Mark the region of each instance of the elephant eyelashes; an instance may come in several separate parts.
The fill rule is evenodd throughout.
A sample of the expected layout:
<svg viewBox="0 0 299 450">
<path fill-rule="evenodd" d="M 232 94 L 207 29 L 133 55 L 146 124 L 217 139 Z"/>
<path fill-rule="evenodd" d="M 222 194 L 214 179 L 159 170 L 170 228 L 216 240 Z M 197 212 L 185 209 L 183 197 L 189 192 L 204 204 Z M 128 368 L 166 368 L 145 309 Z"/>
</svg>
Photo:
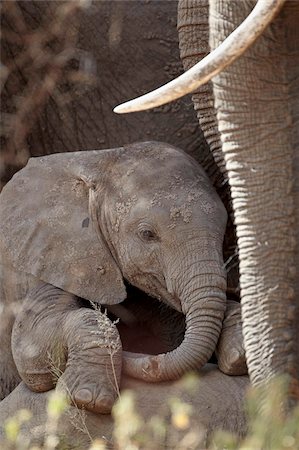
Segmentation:
<svg viewBox="0 0 299 450">
<path fill-rule="evenodd" d="M 144 230 L 140 230 L 139 233 L 140 237 L 146 242 L 155 241 L 159 240 L 158 239 L 157 235 L 151 230 L 147 229 L 142 229 Z"/>
</svg>

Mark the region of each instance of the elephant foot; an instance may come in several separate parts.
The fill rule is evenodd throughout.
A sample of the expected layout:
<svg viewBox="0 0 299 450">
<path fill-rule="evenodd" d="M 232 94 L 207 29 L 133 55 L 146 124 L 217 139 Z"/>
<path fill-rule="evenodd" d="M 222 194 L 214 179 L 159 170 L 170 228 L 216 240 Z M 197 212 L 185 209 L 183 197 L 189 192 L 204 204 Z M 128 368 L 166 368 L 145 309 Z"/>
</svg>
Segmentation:
<svg viewBox="0 0 299 450">
<path fill-rule="evenodd" d="M 95 413 L 104 414 L 109 414 L 118 395 L 119 389 L 121 369 L 121 355 L 122 349 L 118 333 L 116 329 L 107 317 L 98 311 L 88 310 L 79 310 L 70 314 L 64 325 L 65 334 L 68 338 L 69 345 L 67 362 L 64 370 L 57 382 L 57 389 L 66 393 L 72 402 L 79 407 Z M 80 324 L 80 330 L 75 324 Z"/>
<path fill-rule="evenodd" d="M 118 332 L 116 328 L 107 317 L 98 311 L 86 310 L 85 311 L 79 310 L 70 315 L 65 324 L 66 334 L 73 337 L 69 340 L 69 353 L 65 369 L 63 373 L 59 378 L 57 384 L 57 389 L 63 390 L 78 407 L 84 408 L 94 413 L 109 414 L 118 395 L 119 389 L 121 370 L 121 356 L 122 348 Z M 81 329 L 81 334 L 74 325 L 80 323 Z"/>
<path fill-rule="evenodd" d="M 36 392 L 44 392 L 51 389 L 56 385 L 59 390 L 65 392 L 73 404 L 92 412 L 105 414 L 110 413 L 118 394 L 118 386 L 120 382 L 122 355 L 122 344 L 116 327 L 102 311 L 81 307 L 76 297 L 50 285 L 44 284 L 37 289 L 29 293 L 15 322 L 12 335 L 12 347 L 14 357 L 20 376 L 30 389 Z"/>
<path fill-rule="evenodd" d="M 67 394 L 71 401 L 80 408 L 88 410 L 95 413 L 104 414 L 109 414 L 117 397 L 119 390 L 119 367 L 113 367 L 113 359 L 105 352 L 99 352 L 99 349 L 89 349 L 88 358 L 80 358 L 80 365 L 75 361 L 69 361 L 64 372 L 57 381 L 56 389 Z M 98 362 L 100 357 L 100 365 Z M 90 363 L 93 359 L 94 363 Z"/>
</svg>

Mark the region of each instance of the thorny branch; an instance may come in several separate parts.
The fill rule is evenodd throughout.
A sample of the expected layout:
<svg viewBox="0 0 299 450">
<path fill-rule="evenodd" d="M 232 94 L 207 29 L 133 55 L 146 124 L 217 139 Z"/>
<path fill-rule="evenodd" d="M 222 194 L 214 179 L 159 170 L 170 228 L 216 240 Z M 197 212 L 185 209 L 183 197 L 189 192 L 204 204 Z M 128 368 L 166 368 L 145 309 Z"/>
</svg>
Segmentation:
<svg viewBox="0 0 299 450">
<path fill-rule="evenodd" d="M 1 4 L 1 27 L 2 31 L 0 84 L 2 109 L 1 120 L 1 146 L 0 173 L 1 179 L 9 168 L 14 172 L 25 165 L 30 155 L 27 138 L 40 114 L 50 97 L 54 98 L 56 103 L 69 101 L 61 86 L 67 83 L 93 82 L 92 77 L 79 67 L 72 68 L 71 59 L 80 61 L 81 54 L 77 48 L 79 12 L 90 5 L 90 0 L 69 0 L 54 2 L 49 2 L 49 6 L 43 9 L 43 18 L 37 27 L 28 20 L 23 4 L 17 0 L 4 0 Z M 35 8 L 34 2 L 25 3 L 25 10 L 29 3 Z"/>
</svg>

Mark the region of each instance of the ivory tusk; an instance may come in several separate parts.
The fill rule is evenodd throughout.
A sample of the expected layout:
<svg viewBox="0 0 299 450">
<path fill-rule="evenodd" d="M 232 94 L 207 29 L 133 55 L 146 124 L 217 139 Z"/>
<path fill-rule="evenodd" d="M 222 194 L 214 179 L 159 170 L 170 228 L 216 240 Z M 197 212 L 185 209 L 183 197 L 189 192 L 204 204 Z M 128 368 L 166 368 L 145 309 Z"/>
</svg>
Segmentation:
<svg viewBox="0 0 299 450">
<path fill-rule="evenodd" d="M 168 83 L 151 92 L 119 105 L 114 108 L 114 112 L 120 114 L 141 111 L 153 108 L 168 103 L 196 90 L 198 87 L 207 82 L 234 61 L 250 47 L 273 19 L 282 6 L 285 0 L 259 0 L 249 15 L 217 48 L 182 75 Z"/>
</svg>

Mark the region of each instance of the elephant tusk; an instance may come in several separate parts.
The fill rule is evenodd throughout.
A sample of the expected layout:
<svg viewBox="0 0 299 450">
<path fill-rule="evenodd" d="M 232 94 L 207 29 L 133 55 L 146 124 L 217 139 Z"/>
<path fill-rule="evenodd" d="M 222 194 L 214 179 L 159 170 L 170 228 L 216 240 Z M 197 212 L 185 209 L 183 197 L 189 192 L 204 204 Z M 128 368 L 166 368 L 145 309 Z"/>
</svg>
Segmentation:
<svg viewBox="0 0 299 450">
<path fill-rule="evenodd" d="M 217 48 L 186 72 L 177 78 L 153 91 L 142 96 L 126 102 L 115 107 L 114 112 L 119 114 L 146 110 L 163 105 L 179 98 L 194 91 L 220 72 L 234 61 L 241 55 L 251 46 L 277 14 L 285 1 L 286 0 L 259 0 L 249 15 Z"/>
</svg>

